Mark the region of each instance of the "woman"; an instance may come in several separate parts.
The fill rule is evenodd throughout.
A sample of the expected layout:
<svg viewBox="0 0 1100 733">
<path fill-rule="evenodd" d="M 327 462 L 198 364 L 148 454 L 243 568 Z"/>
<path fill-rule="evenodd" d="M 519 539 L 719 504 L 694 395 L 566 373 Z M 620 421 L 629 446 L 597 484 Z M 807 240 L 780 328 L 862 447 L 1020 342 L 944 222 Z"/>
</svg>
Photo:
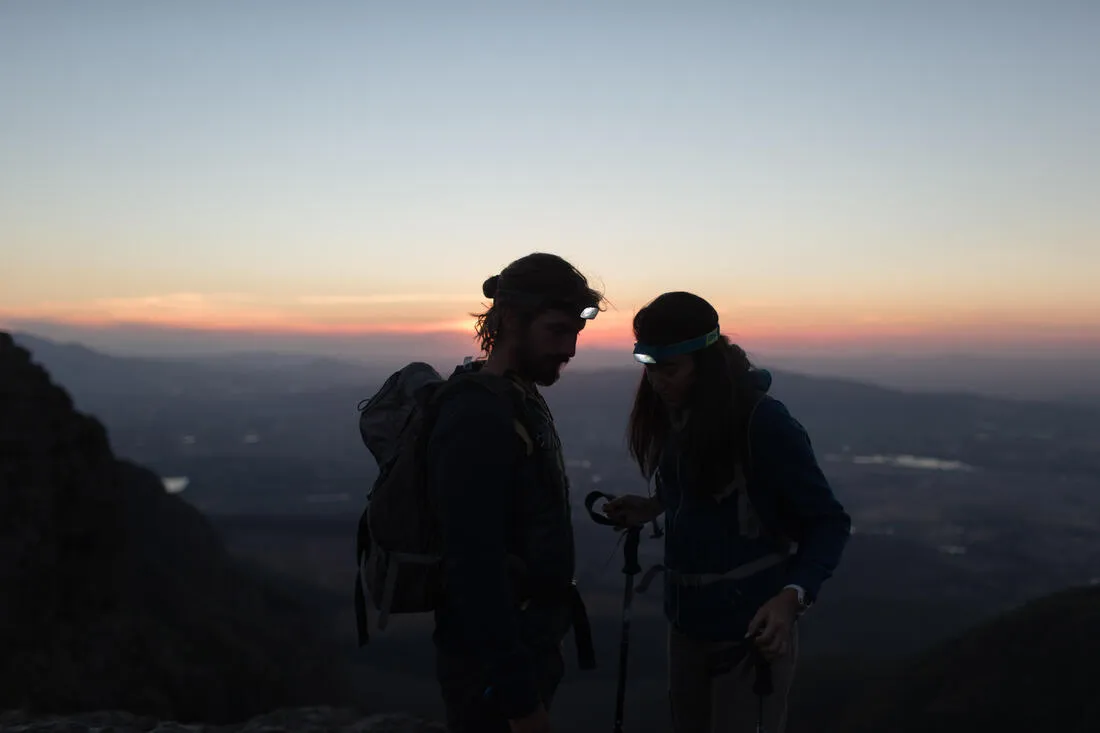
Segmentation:
<svg viewBox="0 0 1100 733">
<path fill-rule="evenodd" d="M 763 721 L 767 732 L 782 733 L 786 718 L 786 701 L 797 656 L 796 619 L 813 603 L 821 586 L 837 566 L 849 535 L 850 520 L 819 468 L 807 434 L 781 402 L 769 396 L 770 373 L 754 368 L 743 350 L 721 335 L 717 312 L 707 301 L 689 292 L 667 292 L 650 303 L 634 317 L 635 358 L 646 365 L 629 422 L 629 449 L 646 479 L 655 479 L 655 496 L 622 496 L 605 504 L 604 513 L 619 525 L 635 527 L 665 513 L 664 610 L 669 622 L 669 695 L 674 728 L 678 733 L 754 731 L 759 711 L 753 688 L 757 658 L 770 660 L 773 692 L 763 699 Z"/>
</svg>

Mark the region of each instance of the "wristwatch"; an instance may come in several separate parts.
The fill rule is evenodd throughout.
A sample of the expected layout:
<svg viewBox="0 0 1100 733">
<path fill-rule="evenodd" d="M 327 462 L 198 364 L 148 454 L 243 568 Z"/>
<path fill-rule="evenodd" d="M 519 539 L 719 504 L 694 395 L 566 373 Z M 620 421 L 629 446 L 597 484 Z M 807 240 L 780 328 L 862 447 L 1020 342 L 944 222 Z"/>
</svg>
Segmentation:
<svg viewBox="0 0 1100 733">
<path fill-rule="evenodd" d="M 792 589 L 796 591 L 797 595 L 797 599 L 799 607 L 798 614 L 801 615 L 807 611 L 812 605 L 812 601 L 808 600 L 805 590 L 800 586 L 795 584 L 791 584 L 784 587 L 784 589 Z"/>
</svg>

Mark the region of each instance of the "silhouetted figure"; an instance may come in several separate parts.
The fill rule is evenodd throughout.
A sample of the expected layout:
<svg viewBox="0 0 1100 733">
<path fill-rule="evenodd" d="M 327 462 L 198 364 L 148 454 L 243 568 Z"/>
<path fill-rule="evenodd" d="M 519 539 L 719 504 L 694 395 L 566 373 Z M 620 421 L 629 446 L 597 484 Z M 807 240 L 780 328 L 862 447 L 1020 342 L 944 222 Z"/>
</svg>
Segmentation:
<svg viewBox="0 0 1100 733">
<path fill-rule="evenodd" d="M 753 733 L 760 721 L 767 733 L 783 733 L 787 698 L 798 650 L 797 618 L 813 603 L 821 587 L 837 566 L 850 533 L 850 520 L 819 467 L 806 432 L 781 402 L 767 394 L 772 380 L 768 371 L 754 368 L 743 350 L 721 335 L 717 311 L 702 298 L 686 292 L 670 292 L 652 301 L 634 317 L 635 359 L 646 365 L 629 422 L 630 451 L 646 478 L 655 480 L 654 497 L 624 496 L 604 505 L 606 515 L 622 525 L 638 525 L 666 514 L 664 562 L 638 584 L 642 591 L 655 570 L 664 570 L 664 609 L 670 625 L 668 655 L 671 712 L 676 733 Z M 757 669 L 770 667 L 770 679 L 754 693 Z"/>
<path fill-rule="evenodd" d="M 578 334 L 602 307 L 603 298 L 571 264 L 554 255 L 537 253 L 519 259 L 483 284 L 483 295 L 494 300 L 491 308 L 477 319 L 477 332 L 487 358 L 456 368 L 452 381 L 472 372 L 479 376 L 449 390 L 439 409 L 426 449 L 427 477 L 439 505 L 443 544 L 442 581 L 444 597 L 436 613 L 437 670 L 451 732 L 464 733 L 506 731 L 549 732 L 548 710 L 564 671 L 560 643 L 574 625 L 582 667 L 593 666 L 590 632 L 574 579 L 574 542 L 568 486 L 560 444 L 549 409 L 537 389 L 557 382 L 561 368 L 575 353 Z M 519 398 L 511 402 L 499 399 L 501 389 Z"/>
</svg>

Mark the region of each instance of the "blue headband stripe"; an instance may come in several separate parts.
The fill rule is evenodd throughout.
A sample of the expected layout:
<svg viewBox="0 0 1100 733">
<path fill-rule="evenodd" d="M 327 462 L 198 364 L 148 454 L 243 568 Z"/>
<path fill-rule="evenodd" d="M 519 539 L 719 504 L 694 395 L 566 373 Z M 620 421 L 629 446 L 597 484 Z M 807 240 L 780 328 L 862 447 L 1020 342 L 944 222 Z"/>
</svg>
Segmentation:
<svg viewBox="0 0 1100 733">
<path fill-rule="evenodd" d="M 684 341 L 664 346 L 653 346 L 636 343 L 633 350 L 635 360 L 644 364 L 653 364 L 671 357 L 695 352 L 708 347 L 717 341 L 719 337 L 719 328 L 716 328 L 704 335 Z"/>
</svg>

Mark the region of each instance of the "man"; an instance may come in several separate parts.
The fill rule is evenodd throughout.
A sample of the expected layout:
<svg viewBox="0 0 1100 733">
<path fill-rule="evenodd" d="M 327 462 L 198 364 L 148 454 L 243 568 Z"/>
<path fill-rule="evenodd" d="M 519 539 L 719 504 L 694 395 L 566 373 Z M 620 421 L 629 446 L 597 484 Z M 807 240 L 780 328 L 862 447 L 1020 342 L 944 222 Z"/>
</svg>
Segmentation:
<svg viewBox="0 0 1100 733">
<path fill-rule="evenodd" d="M 573 578 L 575 564 L 568 481 L 552 417 L 537 388 L 555 384 L 562 368 L 575 354 L 578 335 L 602 307 L 603 298 L 571 264 L 556 255 L 534 253 L 516 261 L 484 283 L 482 293 L 494 303 L 477 319 L 477 333 L 487 359 L 460 366 L 451 377 L 459 383 L 440 404 L 426 453 L 429 487 L 438 503 L 443 539 L 443 599 L 436 613 L 437 674 L 446 708 L 448 728 L 454 733 L 545 733 L 550 730 L 548 710 L 563 673 L 562 640 L 573 626 L 583 664 L 592 664 L 587 624 Z"/>
</svg>

